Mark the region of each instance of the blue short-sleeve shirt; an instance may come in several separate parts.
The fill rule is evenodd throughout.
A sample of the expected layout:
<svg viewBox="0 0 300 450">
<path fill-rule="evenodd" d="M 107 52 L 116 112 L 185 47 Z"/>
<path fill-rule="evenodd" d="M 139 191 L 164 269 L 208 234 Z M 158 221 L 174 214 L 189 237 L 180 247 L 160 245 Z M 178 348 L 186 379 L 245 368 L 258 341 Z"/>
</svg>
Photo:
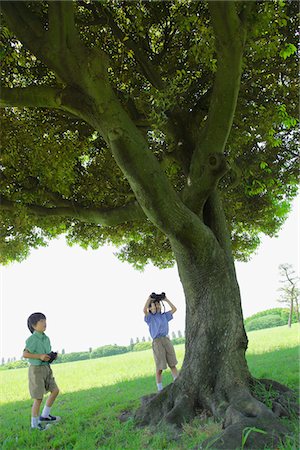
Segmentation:
<svg viewBox="0 0 300 450">
<path fill-rule="evenodd" d="M 148 324 L 151 337 L 153 339 L 161 337 L 164 337 L 168 335 L 169 329 L 168 322 L 173 319 L 173 315 L 172 315 L 171 311 L 169 311 L 165 313 L 156 313 L 154 314 L 150 313 L 146 315 L 144 319 L 147 324 Z"/>
</svg>

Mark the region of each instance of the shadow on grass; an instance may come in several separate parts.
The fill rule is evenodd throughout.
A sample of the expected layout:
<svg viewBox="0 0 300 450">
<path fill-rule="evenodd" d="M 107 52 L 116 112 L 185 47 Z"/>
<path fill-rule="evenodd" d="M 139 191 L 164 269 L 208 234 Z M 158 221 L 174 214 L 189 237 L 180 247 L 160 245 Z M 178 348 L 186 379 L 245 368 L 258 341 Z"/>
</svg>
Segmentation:
<svg viewBox="0 0 300 450">
<path fill-rule="evenodd" d="M 61 393 L 53 407 L 52 413 L 62 416 L 62 420 L 44 433 L 30 431 L 31 400 L 3 404 L 0 409 L 1 433 L 0 437 L 1 449 L 60 449 L 84 450 L 103 449 L 127 449 L 131 450 L 149 448 L 179 449 L 190 448 L 207 438 L 207 429 L 201 429 L 197 426 L 187 428 L 180 441 L 174 442 L 165 433 L 154 433 L 148 428 L 136 429 L 132 420 L 121 424 L 118 418 L 123 411 L 134 411 L 140 404 L 140 398 L 145 395 L 156 391 L 154 375 L 150 375 L 121 381 L 108 386 L 92 388 L 74 392 Z M 297 361 L 299 357 L 298 348 L 294 347 L 257 355 L 251 354 L 246 356 L 252 374 L 258 378 L 270 378 L 287 385 L 294 390 L 298 387 L 299 367 Z M 164 377 L 164 385 L 169 384 L 172 380 L 170 372 L 165 372 Z"/>
<path fill-rule="evenodd" d="M 252 354 L 246 355 L 248 364 L 251 374 L 257 378 L 265 378 L 272 379 L 287 386 L 292 389 L 295 390 L 299 389 L 299 348 L 296 346 L 289 348 L 283 348 L 269 352 L 267 352 L 260 354 Z"/>
<path fill-rule="evenodd" d="M 122 448 L 136 449 L 146 447 L 145 436 L 151 441 L 152 439 L 147 430 L 136 430 L 132 420 L 121 424 L 119 417 L 123 411 L 134 411 L 140 404 L 140 397 L 155 391 L 154 376 L 146 376 L 120 382 L 112 385 L 65 393 L 60 393 L 51 411 L 52 414 L 61 416 L 62 420 L 44 432 L 30 431 L 30 421 L 32 400 L 20 401 L 2 405 L 0 409 L 1 432 L 0 437 L 0 449 L 67 449 Z M 171 375 L 166 373 L 165 384 L 171 381 Z"/>
</svg>

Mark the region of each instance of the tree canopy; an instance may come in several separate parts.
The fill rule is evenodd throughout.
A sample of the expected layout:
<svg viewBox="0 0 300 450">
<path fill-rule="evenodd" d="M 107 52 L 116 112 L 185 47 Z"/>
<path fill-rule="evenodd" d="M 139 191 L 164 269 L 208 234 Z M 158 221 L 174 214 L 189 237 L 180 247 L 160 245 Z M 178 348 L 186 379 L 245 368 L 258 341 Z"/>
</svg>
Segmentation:
<svg viewBox="0 0 300 450">
<path fill-rule="evenodd" d="M 151 223 L 136 202 L 136 196 L 117 163 L 103 135 L 73 112 L 74 106 L 62 107 L 62 103 L 81 102 L 80 91 L 69 72 L 68 53 L 63 51 L 62 42 L 70 38 L 78 49 L 74 57 L 78 65 L 87 63 L 82 59 L 84 54 L 91 65 L 99 64 L 98 77 L 107 76 L 115 96 L 140 131 L 172 187 L 188 205 L 190 201 L 189 184 L 196 185 L 200 179 L 205 190 L 205 161 L 202 157 L 208 121 L 213 121 L 212 133 L 217 137 L 219 124 L 230 119 L 230 113 L 216 104 L 212 120 L 209 113 L 214 107 L 213 85 L 218 66 L 216 43 L 224 39 L 221 16 L 212 23 L 208 2 L 180 1 L 154 2 L 75 1 L 74 24 L 69 2 L 2 2 L 1 56 L 2 62 L 1 126 L 0 219 L 1 232 L 0 239 L 1 264 L 23 260 L 31 249 L 45 244 L 50 239 L 64 232 L 69 243 L 94 248 L 110 242 L 119 247 L 118 257 L 140 268 L 150 261 L 162 268 L 172 265 L 174 260 L 168 239 L 162 231 Z M 239 97 L 231 131 L 224 152 L 227 163 L 218 163 L 220 171 L 214 183 L 218 182 L 230 230 L 235 259 L 246 260 L 258 245 L 260 233 L 275 235 L 288 214 L 290 202 L 297 192 L 297 110 L 298 106 L 296 40 L 297 2 L 279 1 L 275 2 L 235 2 L 239 17 L 247 16 L 247 39 Z M 60 51 L 55 64 L 46 64 L 54 51 Z M 212 142 L 218 150 L 217 138 Z M 71 88 L 76 91 L 76 100 Z"/>
</svg>

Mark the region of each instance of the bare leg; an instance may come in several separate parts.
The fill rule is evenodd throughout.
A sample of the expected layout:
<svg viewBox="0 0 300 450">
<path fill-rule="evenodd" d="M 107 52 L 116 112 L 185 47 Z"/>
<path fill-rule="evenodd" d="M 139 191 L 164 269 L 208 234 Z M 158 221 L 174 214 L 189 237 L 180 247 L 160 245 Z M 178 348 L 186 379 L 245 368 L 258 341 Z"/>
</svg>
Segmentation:
<svg viewBox="0 0 300 450">
<path fill-rule="evenodd" d="M 162 391 L 163 390 L 162 381 L 162 370 L 156 370 L 156 382 L 158 391 Z"/>
<path fill-rule="evenodd" d="M 176 380 L 176 379 L 178 376 L 178 371 L 176 367 L 177 366 L 172 366 L 174 367 L 170 367 L 172 374 L 174 380 Z"/>
<path fill-rule="evenodd" d="M 46 402 L 46 406 L 51 407 L 53 404 L 55 400 L 59 393 L 59 389 L 57 388 L 55 389 L 51 392 L 49 397 L 48 398 Z"/>
<path fill-rule="evenodd" d="M 32 407 L 32 417 L 37 417 L 39 416 L 40 408 L 42 401 L 42 399 L 34 399 L 34 401 Z"/>
<path fill-rule="evenodd" d="M 162 370 L 157 370 L 156 373 L 156 381 L 157 383 L 161 383 L 162 381 Z"/>
</svg>

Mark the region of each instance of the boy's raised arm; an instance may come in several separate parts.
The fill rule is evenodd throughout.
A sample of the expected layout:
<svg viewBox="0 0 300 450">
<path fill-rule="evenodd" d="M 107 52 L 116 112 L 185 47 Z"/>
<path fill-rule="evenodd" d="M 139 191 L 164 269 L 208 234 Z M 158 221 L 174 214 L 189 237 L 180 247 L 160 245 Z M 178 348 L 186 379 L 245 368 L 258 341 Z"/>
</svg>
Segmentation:
<svg viewBox="0 0 300 450">
<path fill-rule="evenodd" d="M 167 297 L 165 297 L 164 301 L 166 301 L 169 305 L 171 308 L 171 313 L 174 314 L 177 310 L 177 309 Z"/>
<path fill-rule="evenodd" d="M 148 309 L 150 305 L 151 300 L 152 300 L 150 296 L 149 296 L 144 306 L 143 311 L 146 316 L 149 314 L 149 310 Z"/>
</svg>

